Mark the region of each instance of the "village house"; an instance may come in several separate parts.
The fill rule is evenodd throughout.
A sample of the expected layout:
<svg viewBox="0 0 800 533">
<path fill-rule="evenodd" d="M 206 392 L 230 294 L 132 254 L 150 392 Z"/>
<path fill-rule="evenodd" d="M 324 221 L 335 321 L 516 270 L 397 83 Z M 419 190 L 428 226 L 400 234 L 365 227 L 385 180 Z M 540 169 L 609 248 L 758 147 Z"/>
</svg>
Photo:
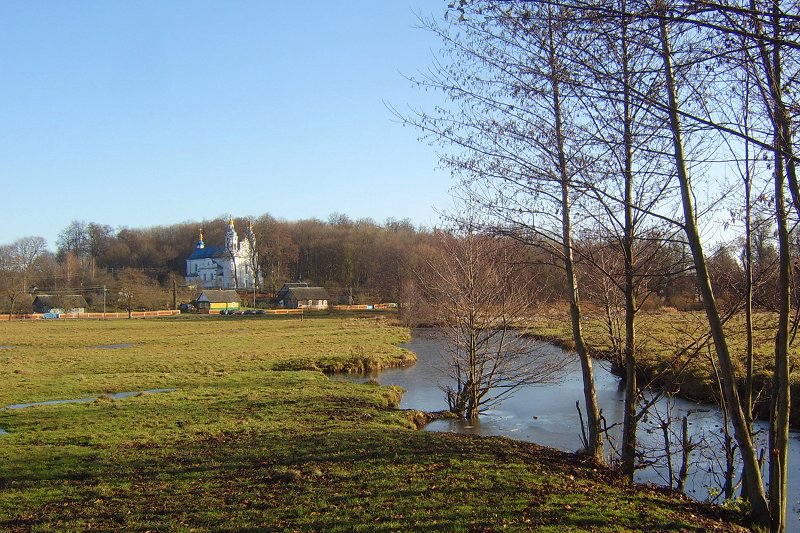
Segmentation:
<svg viewBox="0 0 800 533">
<path fill-rule="evenodd" d="M 286 308 L 308 309 L 321 310 L 328 309 L 330 297 L 326 290 L 322 287 L 309 287 L 307 283 L 293 283 L 291 284 L 285 284 L 279 293 L 279 305 Z"/>
<path fill-rule="evenodd" d="M 285 283 L 277 293 L 277 299 L 279 302 L 283 301 L 290 288 L 306 288 L 310 285 L 306 282 L 291 282 L 289 283 Z"/>
<path fill-rule="evenodd" d="M 216 313 L 225 310 L 238 310 L 241 306 L 241 299 L 235 290 L 208 289 L 201 292 L 196 299 L 196 305 L 199 310 L 211 313 Z"/>
<path fill-rule="evenodd" d="M 79 314 L 86 313 L 86 309 L 88 305 L 84 297 L 80 295 L 50 295 L 42 294 L 36 296 L 33 302 L 33 309 L 35 313 L 72 314 Z"/>
</svg>

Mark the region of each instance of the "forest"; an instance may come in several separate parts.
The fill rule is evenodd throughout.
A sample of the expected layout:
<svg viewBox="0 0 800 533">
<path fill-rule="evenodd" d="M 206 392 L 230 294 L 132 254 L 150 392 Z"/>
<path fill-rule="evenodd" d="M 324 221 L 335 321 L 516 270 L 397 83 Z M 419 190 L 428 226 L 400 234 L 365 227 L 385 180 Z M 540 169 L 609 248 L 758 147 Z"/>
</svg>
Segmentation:
<svg viewBox="0 0 800 533">
<path fill-rule="evenodd" d="M 0 312 L 29 313 L 34 294 L 83 294 L 92 310 L 101 311 L 104 287 L 110 307 L 122 298 L 124 286 L 136 284 L 136 308 L 152 310 L 172 307 L 173 281 L 179 292 L 178 303 L 191 301 L 197 291 L 184 285 L 185 261 L 195 247 L 201 228 L 207 243 L 223 244 L 228 221 L 222 217 L 217 219 L 146 228 L 118 228 L 104 224 L 75 220 L 60 232 L 53 254 L 42 237 L 26 237 L 0 247 Z M 342 214 L 331 215 L 328 220 L 310 219 L 289 222 L 265 214 L 252 219 L 235 219 L 236 227 L 243 228 L 252 220 L 263 283 L 262 292 L 273 293 L 286 282 L 302 280 L 326 287 L 336 303 L 370 303 L 393 302 L 410 306 L 423 298 L 424 274 L 445 251 L 453 229 L 416 228 L 409 220 L 387 220 L 381 225 L 372 220 L 353 220 Z M 689 254 L 684 242 L 660 242 L 654 237 L 653 248 L 658 250 L 646 279 L 644 308 L 652 310 L 667 308 L 696 311 L 701 305 L 694 284 Z M 536 281 L 530 292 L 530 307 L 563 303 L 566 294 L 557 252 L 544 240 L 531 247 L 509 237 L 500 237 L 504 259 L 521 267 L 523 276 Z M 577 239 L 575 244 L 586 302 L 605 309 L 616 297 L 601 269 L 622 268 L 613 241 L 588 234 Z M 760 309 L 776 308 L 776 259 L 774 227 L 767 218 L 756 224 L 753 269 L 756 277 L 754 303 Z M 709 261 L 717 296 L 733 305 L 744 296 L 743 237 L 718 246 Z M 413 321 L 431 321 L 435 319 L 417 308 Z"/>
<path fill-rule="evenodd" d="M 75 220 L 60 232 L 53 254 L 42 237 L 26 237 L 0 248 L 0 268 L 3 290 L 1 307 L 4 311 L 29 312 L 30 296 L 37 292 L 84 293 L 90 305 L 96 307 L 104 287 L 111 298 L 119 292 L 120 285 L 132 280 L 143 289 L 137 306 L 149 309 L 171 305 L 173 285 L 181 291 L 181 301 L 189 301 L 194 294 L 193 288 L 184 286 L 186 259 L 194 249 L 201 230 L 208 245 L 220 246 L 224 243 L 227 220 L 220 218 L 198 222 L 185 222 L 168 226 L 133 229 Z M 344 215 L 334 214 L 325 222 L 315 219 L 292 222 L 280 221 L 266 214 L 252 219 L 235 219 L 236 227 L 243 228 L 252 221 L 263 284 L 261 292 L 274 293 L 284 282 L 302 280 L 325 286 L 336 299 L 351 299 L 360 302 L 398 301 L 407 259 L 429 243 L 431 235 L 427 231 L 415 229 L 408 221 L 389 220 L 380 225 L 371 220 L 352 220 Z"/>
</svg>

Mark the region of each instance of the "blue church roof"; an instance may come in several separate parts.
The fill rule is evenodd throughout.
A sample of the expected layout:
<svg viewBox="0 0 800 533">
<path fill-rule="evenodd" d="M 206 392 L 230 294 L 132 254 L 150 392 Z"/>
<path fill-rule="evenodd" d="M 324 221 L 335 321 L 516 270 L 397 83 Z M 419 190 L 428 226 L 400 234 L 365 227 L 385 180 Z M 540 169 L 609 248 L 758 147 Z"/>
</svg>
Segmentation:
<svg viewBox="0 0 800 533">
<path fill-rule="evenodd" d="M 199 248 L 195 249 L 191 255 L 186 259 L 189 260 L 203 259 L 214 258 L 224 258 L 229 257 L 226 247 L 211 247 L 207 246 L 204 248 Z"/>
</svg>

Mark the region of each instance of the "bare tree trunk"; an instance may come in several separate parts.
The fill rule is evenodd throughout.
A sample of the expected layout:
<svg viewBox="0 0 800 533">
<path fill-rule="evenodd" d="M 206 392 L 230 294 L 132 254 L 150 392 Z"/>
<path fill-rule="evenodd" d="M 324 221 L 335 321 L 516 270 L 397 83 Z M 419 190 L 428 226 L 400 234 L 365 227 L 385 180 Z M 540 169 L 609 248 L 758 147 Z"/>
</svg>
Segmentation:
<svg viewBox="0 0 800 533">
<path fill-rule="evenodd" d="M 478 406 L 477 389 L 478 385 L 477 380 L 477 346 L 475 317 L 472 314 L 469 318 L 470 337 L 468 346 L 469 352 L 468 360 L 469 364 L 469 381 L 466 388 L 467 400 L 466 417 L 470 420 L 474 420 L 478 418 L 479 413 Z"/>
<path fill-rule="evenodd" d="M 745 68 L 745 101 L 743 107 L 743 125 L 746 138 L 744 145 L 744 167 L 742 176 L 745 196 L 745 225 L 743 262 L 744 278 L 744 305 L 746 335 L 745 358 L 745 395 L 743 408 L 748 424 L 752 431 L 754 412 L 753 350 L 754 346 L 753 335 L 753 248 L 752 217 L 753 201 L 752 197 L 753 179 L 750 163 L 750 119 L 749 115 L 750 101 L 750 70 Z M 725 441 L 726 445 L 726 472 L 725 487 L 733 487 L 732 479 L 733 473 L 731 437 L 727 421 L 727 410 L 726 413 Z M 746 473 L 742 472 L 742 497 L 746 499 Z M 726 493 L 726 497 L 731 498 L 732 494 Z"/>
<path fill-rule="evenodd" d="M 779 243 L 778 282 L 779 304 L 778 325 L 776 331 L 770 417 L 769 444 L 770 459 L 769 464 L 769 498 L 773 532 L 779 533 L 784 531 L 786 526 L 789 432 L 789 405 L 790 401 L 789 372 L 789 325 L 791 309 L 791 272 L 790 241 L 785 199 L 785 180 L 783 158 L 778 140 L 776 137 L 775 170 L 775 203 L 778 239 Z"/>
<path fill-rule="evenodd" d="M 715 380 L 720 389 L 721 396 L 719 401 L 723 416 L 723 425 L 722 429 L 723 447 L 725 454 L 725 464 L 721 489 L 723 495 L 725 500 L 733 499 L 734 482 L 733 482 L 736 465 L 734 451 L 733 439 L 730 433 L 730 420 L 726 400 L 722 391 L 722 383 L 717 366 L 712 356 L 709 353 L 709 361 L 712 368 Z M 748 427 L 752 427 L 752 420 L 748 420 Z M 743 482 L 743 485 L 747 484 Z"/>
<path fill-rule="evenodd" d="M 635 469 L 638 389 L 636 368 L 635 337 L 636 296 L 634 282 L 635 263 L 634 250 L 634 242 L 635 232 L 633 212 L 633 162 L 631 102 L 629 69 L 626 2 L 623 0 L 622 5 L 621 33 L 623 76 L 624 133 L 623 138 L 625 159 L 624 176 L 624 230 L 623 247 L 625 278 L 624 292 L 625 296 L 625 327 L 626 331 L 625 352 L 626 381 L 621 462 L 622 475 L 627 482 L 632 482 Z"/>
<path fill-rule="evenodd" d="M 588 431 L 589 436 L 587 454 L 600 464 L 604 458 L 600 412 L 595 387 L 592 361 L 587 349 L 582 335 L 580 302 L 577 278 L 575 273 L 572 240 L 570 182 L 565 151 L 565 141 L 561 108 L 560 77 L 555 49 L 553 29 L 553 15 L 548 18 L 549 30 L 549 46 L 550 80 L 552 88 L 553 107 L 561 193 L 562 250 L 570 308 L 570 314 L 573 338 L 578 356 L 580 360 L 583 380 L 584 398 L 586 404 Z"/>
<path fill-rule="evenodd" d="M 781 36 L 781 9 L 779 0 L 772 0 L 772 35 L 773 39 L 771 65 L 763 43 L 760 48 L 770 90 L 775 129 L 774 142 L 775 147 L 774 190 L 779 254 L 778 267 L 778 322 L 775 340 L 773 377 L 770 408 L 769 445 L 769 499 L 771 519 L 771 529 L 773 533 L 782 533 L 786 526 L 789 431 L 789 413 L 790 397 L 789 374 L 789 326 L 791 310 L 791 267 L 790 240 L 785 196 L 787 176 L 796 211 L 800 214 L 800 202 L 795 164 L 792 155 L 791 131 L 787 111 L 783 99 L 781 49 L 779 43 Z"/>
<path fill-rule="evenodd" d="M 744 177 L 745 195 L 745 225 L 744 268 L 745 298 L 744 305 L 746 329 L 746 366 L 745 399 L 744 410 L 748 420 L 748 424 L 752 425 L 754 407 L 753 402 L 753 291 L 752 252 L 752 177 L 750 172 L 749 143 L 745 142 L 745 173 Z"/>
<path fill-rule="evenodd" d="M 670 435 L 669 430 L 671 422 L 671 418 L 668 411 L 668 414 L 665 420 L 661 420 L 660 427 L 664 444 L 664 457 L 667 463 L 668 483 L 669 488 L 674 488 L 674 469 L 672 461 L 672 456 L 670 442 Z"/>
<path fill-rule="evenodd" d="M 769 94 L 767 105 L 772 108 L 772 118 L 775 135 L 775 150 L 786 159 L 785 169 L 788 185 L 795 211 L 800 215 L 800 187 L 797 176 L 796 161 L 793 150 L 791 122 L 784 97 L 782 82 L 781 34 L 782 14 L 779 0 L 772 0 L 772 44 L 772 55 L 768 50 L 763 38 L 757 40 L 758 47 Z M 750 1 L 751 10 L 756 14 L 756 31 L 766 36 L 758 15 L 758 11 L 755 0 Z"/>
<path fill-rule="evenodd" d="M 714 343 L 722 380 L 722 389 L 731 417 L 744 466 L 748 498 L 751 504 L 753 519 L 760 526 L 769 528 L 771 521 L 756 451 L 749 425 L 738 396 L 735 374 L 721 318 L 718 311 L 711 284 L 695 213 L 692 188 L 686 168 L 676 86 L 673 73 L 670 41 L 664 12 L 659 18 L 660 26 L 661 52 L 665 78 L 676 168 L 681 191 L 681 195 L 684 218 L 684 230 L 692 255 L 696 272 L 698 289 L 702 298 Z"/>
<path fill-rule="evenodd" d="M 691 451 L 693 447 L 689 437 L 688 424 L 688 416 L 682 417 L 681 434 L 681 465 L 678 476 L 676 488 L 679 492 L 683 492 L 688 475 L 688 470 Z"/>
</svg>

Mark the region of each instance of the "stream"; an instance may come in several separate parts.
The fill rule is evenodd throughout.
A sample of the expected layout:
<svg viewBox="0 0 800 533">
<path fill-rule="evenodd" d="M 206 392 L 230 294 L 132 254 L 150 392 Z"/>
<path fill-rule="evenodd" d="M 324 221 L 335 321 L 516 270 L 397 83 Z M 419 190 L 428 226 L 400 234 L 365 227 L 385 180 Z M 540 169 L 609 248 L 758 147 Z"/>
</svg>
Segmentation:
<svg viewBox="0 0 800 533">
<path fill-rule="evenodd" d="M 497 408 L 484 414 L 475 422 L 448 419 L 432 421 L 425 430 L 509 437 L 571 452 L 582 448 L 580 422 L 575 402 L 583 402 L 583 389 L 579 362 L 575 356 L 562 381 L 556 384 L 536 385 L 521 388 Z M 710 499 L 709 490 L 719 485 L 723 453 L 723 432 L 724 422 L 721 410 L 714 405 L 698 404 L 678 398 L 661 399 L 655 403 L 650 414 L 640 423 L 638 437 L 641 447 L 650 451 L 647 458 L 658 458 L 657 464 L 637 471 L 636 481 L 668 485 L 663 434 L 659 426 L 659 419 L 688 417 L 691 437 L 704 445 L 692 453 L 685 493 L 698 500 Z M 447 382 L 447 371 L 443 362 L 446 345 L 436 330 L 414 330 L 411 341 L 401 346 L 417 354 L 418 363 L 409 367 L 388 369 L 371 375 L 341 376 L 332 379 L 362 380 L 377 379 L 381 385 L 398 385 L 406 390 L 399 407 L 431 412 L 447 410 L 447 403 L 440 384 Z M 619 387 L 619 378 L 610 373 L 607 362 L 594 360 L 594 369 L 598 402 L 608 425 L 619 424 L 610 431 L 611 440 L 618 446 L 620 441 L 624 393 Z M 790 449 L 788 531 L 800 531 L 800 434 L 792 431 Z M 671 451 L 675 473 L 680 467 L 680 454 L 675 439 Z M 549 351 L 556 357 L 561 353 L 560 348 L 541 342 L 535 349 Z M 758 440 L 765 443 L 767 423 L 757 422 Z M 674 431 L 679 432 L 680 422 L 674 422 Z"/>
</svg>

